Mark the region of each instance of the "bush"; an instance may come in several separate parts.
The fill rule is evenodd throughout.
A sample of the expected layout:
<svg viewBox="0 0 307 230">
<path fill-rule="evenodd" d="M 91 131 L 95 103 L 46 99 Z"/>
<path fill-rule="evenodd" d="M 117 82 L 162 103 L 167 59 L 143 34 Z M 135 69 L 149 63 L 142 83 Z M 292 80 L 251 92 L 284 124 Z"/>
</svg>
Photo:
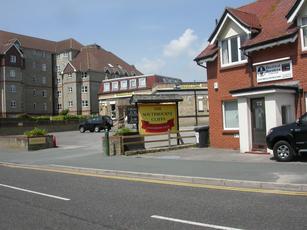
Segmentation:
<svg viewBox="0 0 307 230">
<path fill-rule="evenodd" d="M 49 121 L 50 120 L 50 116 L 33 116 L 32 119 L 38 121 L 47 121 L 48 120 Z"/>
<path fill-rule="evenodd" d="M 121 136 L 126 134 L 129 133 L 136 132 L 128 128 L 124 127 L 119 129 L 118 129 L 115 134 L 117 136 Z"/>
<path fill-rule="evenodd" d="M 39 128 L 35 127 L 35 128 L 29 131 L 27 131 L 23 134 L 26 135 L 28 137 L 34 137 L 45 136 L 48 132 L 44 129 Z"/>
<path fill-rule="evenodd" d="M 64 116 L 68 115 L 69 111 L 69 109 L 66 109 L 62 110 L 59 114 L 59 115 L 63 115 Z"/>
<path fill-rule="evenodd" d="M 17 116 L 18 119 L 27 120 L 33 120 L 33 117 L 25 113 L 23 114 L 21 114 Z"/>
</svg>

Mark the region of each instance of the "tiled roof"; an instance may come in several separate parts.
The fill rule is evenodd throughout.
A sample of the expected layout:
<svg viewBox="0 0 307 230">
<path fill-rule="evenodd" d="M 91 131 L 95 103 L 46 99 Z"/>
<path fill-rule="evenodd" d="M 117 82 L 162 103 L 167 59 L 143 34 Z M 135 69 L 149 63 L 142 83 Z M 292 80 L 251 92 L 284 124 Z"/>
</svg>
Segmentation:
<svg viewBox="0 0 307 230">
<path fill-rule="evenodd" d="M 9 32 L 0 30 L 0 48 L 8 44 L 16 40 L 19 40 L 21 44 L 21 47 L 46 51 L 53 53 L 55 53 L 67 50 L 71 48 L 73 49 L 80 50 L 83 45 L 73 39 L 69 39 L 58 42 L 53 41 L 24 35 Z"/>
<path fill-rule="evenodd" d="M 132 71 L 137 75 L 141 75 L 142 73 L 136 69 L 133 65 L 130 65 L 117 56 L 110 52 L 105 50 L 99 46 L 95 44 L 96 45 L 91 45 L 82 47 L 80 53 L 72 60 L 71 64 L 75 67 L 77 71 L 86 71 L 91 70 L 99 72 L 104 72 L 106 67 L 111 72 L 119 71 L 120 73 L 123 71 L 127 71 L 130 75 Z"/>
<path fill-rule="evenodd" d="M 222 18 L 219 24 L 220 25 L 223 18 L 226 14 L 228 12 L 234 17 L 242 24 L 249 28 L 255 29 L 260 30 L 254 34 L 253 38 L 245 42 L 242 48 L 248 48 L 272 41 L 280 39 L 295 34 L 298 30 L 297 25 L 289 25 L 286 17 L 289 12 L 293 7 L 297 0 L 259 0 L 249 4 L 236 9 L 226 8 Z M 196 61 L 200 59 L 206 58 L 212 56 L 212 52 L 216 52 L 218 48 L 216 44 L 210 45 L 195 58 Z M 218 31 L 216 27 L 215 32 Z"/>
</svg>

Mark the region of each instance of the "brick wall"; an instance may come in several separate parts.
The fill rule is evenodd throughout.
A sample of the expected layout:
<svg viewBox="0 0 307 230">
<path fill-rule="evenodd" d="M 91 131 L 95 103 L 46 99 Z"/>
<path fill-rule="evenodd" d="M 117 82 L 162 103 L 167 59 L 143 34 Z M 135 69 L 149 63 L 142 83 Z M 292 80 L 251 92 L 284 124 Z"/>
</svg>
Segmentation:
<svg viewBox="0 0 307 230">
<path fill-rule="evenodd" d="M 253 63 L 261 62 L 281 58 L 290 57 L 293 65 L 293 79 L 288 79 L 280 81 L 276 81 L 257 84 L 256 73 L 255 66 L 251 72 L 248 64 L 240 65 L 235 67 L 225 68 L 221 69 L 219 56 L 214 62 L 207 63 L 208 88 L 210 109 L 209 113 L 210 115 L 209 119 L 210 131 L 210 143 L 212 147 L 239 149 L 239 138 L 234 136 L 240 132 L 236 131 L 225 131 L 223 128 L 223 122 L 222 101 L 235 99 L 229 93 L 230 90 L 245 88 L 254 86 L 258 86 L 274 84 L 287 81 L 300 81 L 300 87 L 302 87 L 304 92 L 307 92 L 307 53 L 302 53 L 300 40 L 298 39 L 296 43 L 283 45 L 254 52 L 250 54 L 252 62 Z M 296 103 L 296 113 L 298 118 L 303 112 L 306 111 L 304 99 L 304 94 L 300 94 L 297 98 Z M 218 81 L 218 90 L 214 90 L 214 83 Z"/>
</svg>

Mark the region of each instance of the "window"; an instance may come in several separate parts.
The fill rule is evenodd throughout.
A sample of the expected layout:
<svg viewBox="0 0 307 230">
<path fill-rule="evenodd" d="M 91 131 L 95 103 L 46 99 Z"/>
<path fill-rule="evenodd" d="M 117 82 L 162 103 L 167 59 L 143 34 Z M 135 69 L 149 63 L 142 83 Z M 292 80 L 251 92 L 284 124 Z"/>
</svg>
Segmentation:
<svg viewBox="0 0 307 230">
<path fill-rule="evenodd" d="M 88 86 L 82 86 L 81 89 L 82 94 L 83 93 L 87 93 L 88 91 Z"/>
<path fill-rule="evenodd" d="M 66 59 L 69 55 L 68 51 L 67 53 L 66 51 L 64 54 L 63 52 L 63 57 L 66 57 Z"/>
<path fill-rule="evenodd" d="M 136 88 L 136 79 L 132 79 L 128 82 L 130 83 L 130 88 Z"/>
<path fill-rule="evenodd" d="M 237 36 L 226 39 L 222 41 L 221 42 L 221 57 L 222 67 L 229 66 L 235 64 L 245 63 L 246 61 L 246 57 L 242 51 L 240 49 L 242 44 L 246 41 L 247 37 L 246 35 L 239 35 L 241 36 Z"/>
<path fill-rule="evenodd" d="M 83 79 L 87 77 L 87 72 L 81 72 L 81 78 Z"/>
<path fill-rule="evenodd" d="M 61 91 L 57 91 L 57 96 L 60 97 L 62 96 L 62 92 Z"/>
<path fill-rule="evenodd" d="M 11 108 L 16 108 L 16 101 L 15 100 L 11 100 L 10 105 Z"/>
<path fill-rule="evenodd" d="M 301 34 L 302 46 L 303 50 L 307 50 L 307 17 L 302 17 L 301 22 Z"/>
<path fill-rule="evenodd" d="M 16 92 L 16 86 L 14 85 L 10 85 L 9 90 L 9 92 L 14 93 Z"/>
<path fill-rule="evenodd" d="M 73 105 L 73 101 L 69 101 L 68 103 L 68 107 L 72 107 Z"/>
<path fill-rule="evenodd" d="M 112 82 L 112 91 L 118 91 L 118 81 L 114 81 L 116 82 Z"/>
<path fill-rule="evenodd" d="M 43 77 L 42 78 L 42 83 L 45 84 L 46 84 L 47 80 L 45 76 Z"/>
<path fill-rule="evenodd" d="M 128 85 L 127 84 L 127 80 L 123 80 L 121 81 L 120 82 L 120 86 L 121 90 L 123 90 L 127 89 Z"/>
<path fill-rule="evenodd" d="M 281 108 L 282 121 L 282 125 L 288 124 L 292 122 L 291 110 L 291 106 L 289 105 L 283 105 Z"/>
<path fill-rule="evenodd" d="M 16 56 L 14 55 L 10 55 L 10 63 L 16 63 Z"/>
<path fill-rule="evenodd" d="M 33 103 L 33 108 L 35 111 L 36 107 L 36 103 Z"/>
<path fill-rule="evenodd" d="M 42 96 L 45 97 L 47 97 L 47 91 L 45 90 L 42 91 Z"/>
<path fill-rule="evenodd" d="M 82 100 L 82 107 L 88 107 L 88 100 Z"/>
<path fill-rule="evenodd" d="M 106 83 L 104 83 L 104 92 L 109 92 L 110 90 L 110 83 L 108 82 Z"/>
<path fill-rule="evenodd" d="M 112 105 L 111 103 L 111 117 L 112 119 L 116 119 L 116 106 L 114 102 Z"/>
<path fill-rule="evenodd" d="M 16 74 L 15 70 L 10 70 L 9 74 L 10 72 L 10 77 L 13 78 L 17 77 L 16 76 Z"/>
<path fill-rule="evenodd" d="M 34 75 L 32 78 L 32 82 L 36 83 L 34 82 L 36 82 L 36 77 Z"/>
<path fill-rule="evenodd" d="M 58 110 L 62 109 L 62 104 L 58 104 L 57 106 Z"/>
<path fill-rule="evenodd" d="M 238 130 L 239 126 L 238 111 L 238 106 L 237 101 L 224 101 L 223 104 L 223 116 L 224 130 Z"/>
<path fill-rule="evenodd" d="M 71 94 L 73 90 L 72 87 L 68 87 L 69 94 L 70 92 Z"/>
<path fill-rule="evenodd" d="M 58 84 L 61 83 L 61 78 L 59 77 L 57 78 Z"/>
<path fill-rule="evenodd" d="M 34 96 L 38 95 L 36 93 L 36 91 L 35 88 L 32 92 L 33 96 Z"/>
<path fill-rule="evenodd" d="M 42 64 L 42 71 L 45 71 L 43 72 L 47 71 L 47 65 L 46 64 Z"/>
<path fill-rule="evenodd" d="M 60 65 L 57 65 L 56 68 L 56 72 L 60 73 L 61 71 Z"/>
<path fill-rule="evenodd" d="M 198 106 L 198 110 L 199 112 L 203 112 L 204 110 L 204 102 L 202 101 L 204 101 L 202 96 L 198 96 L 197 98 Z"/>
<path fill-rule="evenodd" d="M 68 78 L 72 78 L 72 73 L 68 73 Z"/>
<path fill-rule="evenodd" d="M 47 103 L 43 103 L 43 110 L 46 111 L 47 111 Z"/>
<path fill-rule="evenodd" d="M 139 87 L 146 87 L 146 78 L 140 78 L 138 79 Z"/>
</svg>

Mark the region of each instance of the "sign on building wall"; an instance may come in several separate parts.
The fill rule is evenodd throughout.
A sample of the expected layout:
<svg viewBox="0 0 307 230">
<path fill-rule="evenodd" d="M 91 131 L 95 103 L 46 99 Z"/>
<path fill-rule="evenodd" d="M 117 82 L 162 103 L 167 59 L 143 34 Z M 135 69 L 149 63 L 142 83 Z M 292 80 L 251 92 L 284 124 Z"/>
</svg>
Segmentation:
<svg viewBox="0 0 307 230">
<path fill-rule="evenodd" d="M 283 61 L 285 62 L 280 62 L 269 64 L 264 65 L 260 65 L 256 67 L 257 78 L 257 82 L 263 82 L 279 80 L 291 78 L 293 77 L 292 70 L 292 62 L 290 61 Z"/>
<path fill-rule="evenodd" d="M 176 104 L 139 104 L 138 107 L 138 111 L 139 123 L 138 125 L 140 134 L 156 133 L 167 132 L 169 129 L 172 133 L 173 132 L 177 131 L 178 127 L 177 120 L 177 109 Z"/>
</svg>

